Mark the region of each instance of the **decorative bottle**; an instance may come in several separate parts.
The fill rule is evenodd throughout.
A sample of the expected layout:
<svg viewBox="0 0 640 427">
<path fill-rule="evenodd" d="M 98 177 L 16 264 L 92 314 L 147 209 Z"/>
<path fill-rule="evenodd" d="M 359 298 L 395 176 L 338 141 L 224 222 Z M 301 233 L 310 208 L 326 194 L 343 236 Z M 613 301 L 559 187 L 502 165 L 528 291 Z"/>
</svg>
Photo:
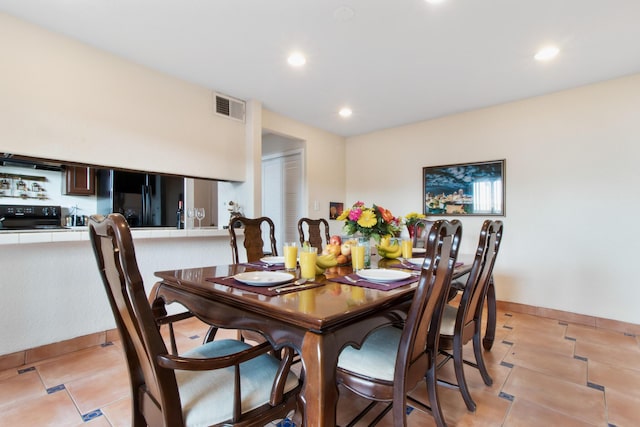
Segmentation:
<svg viewBox="0 0 640 427">
<path fill-rule="evenodd" d="M 184 218 L 183 201 L 179 199 L 178 206 L 178 207 L 176 215 L 176 225 L 177 229 L 184 229 Z"/>
</svg>

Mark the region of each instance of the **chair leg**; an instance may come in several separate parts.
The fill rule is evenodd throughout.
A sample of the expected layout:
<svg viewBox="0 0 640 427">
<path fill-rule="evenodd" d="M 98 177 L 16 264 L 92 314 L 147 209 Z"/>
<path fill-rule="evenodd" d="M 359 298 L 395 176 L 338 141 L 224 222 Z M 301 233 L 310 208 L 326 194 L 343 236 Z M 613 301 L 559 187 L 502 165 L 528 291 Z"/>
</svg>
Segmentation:
<svg viewBox="0 0 640 427">
<path fill-rule="evenodd" d="M 481 339 L 481 330 L 479 322 L 478 323 L 473 338 L 473 346 L 476 363 L 478 369 L 482 377 L 484 382 L 488 386 L 492 386 L 493 382 L 491 377 L 484 362 L 483 354 L 482 353 L 483 349 Z"/>
<path fill-rule="evenodd" d="M 432 363 L 425 376 L 428 395 L 429 397 L 431 409 L 432 414 L 438 427 L 446 427 L 446 423 L 443 416 L 440 405 L 437 388 L 437 384 L 436 367 L 435 363 Z"/>
<path fill-rule="evenodd" d="M 454 335 L 453 349 L 454 369 L 459 389 L 461 393 L 468 410 L 474 412 L 476 409 L 476 405 L 468 389 L 464 372 L 463 345 L 461 340 L 459 334 Z"/>
</svg>

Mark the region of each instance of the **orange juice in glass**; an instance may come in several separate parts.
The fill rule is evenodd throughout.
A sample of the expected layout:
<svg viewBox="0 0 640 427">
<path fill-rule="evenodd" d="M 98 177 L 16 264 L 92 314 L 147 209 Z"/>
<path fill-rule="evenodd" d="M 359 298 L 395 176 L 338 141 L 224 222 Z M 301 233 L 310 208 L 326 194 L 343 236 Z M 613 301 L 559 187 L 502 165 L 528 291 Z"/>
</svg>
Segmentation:
<svg viewBox="0 0 640 427">
<path fill-rule="evenodd" d="M 364 269 L 365 265 L 365 246 L 363 245 L 357 244 L 351 247 L 352 265 L 354 271 L 358 271 Z"/>
<path fill-rule="evenodd" d="M 317 249 L 313 247 L 302 247 L 299 255 L 300 259 L 300 270 L 302 278 L 311 279 L 315 279 L 316 275 L 316 271 Z"/>
<path fill-rule="evenodd" d="M 283 249 L 285 261 L 285 270 L 289 271 L 293 271 L 297 269 L 297 264 L 298 250 L 296 242 L 285 242 Z"/>
<path fill-rule="evenodd" d="M 413 243 L 412 239 L 403 239 L 401 243 L 402 247 L 402 257 L 406 259 L 412 258 L 412 253 Z"/>
</svg>

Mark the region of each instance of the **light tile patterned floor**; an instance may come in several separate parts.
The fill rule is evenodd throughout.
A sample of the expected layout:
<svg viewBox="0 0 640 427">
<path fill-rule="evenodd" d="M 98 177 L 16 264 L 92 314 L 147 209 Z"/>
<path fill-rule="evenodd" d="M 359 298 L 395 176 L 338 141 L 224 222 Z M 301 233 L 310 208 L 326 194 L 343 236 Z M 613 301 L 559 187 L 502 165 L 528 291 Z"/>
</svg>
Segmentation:
<svg viewBox="0 0 640 427">
<path fill-rule="evenodd" d="M 491 387 L 485 386 L 476 369 L 465 367 L 472 394 L 478 407 L 474 413 L 467 411 L 458 391 L 443 388 L 439 391 L 445 417 L 449 426 L 499 426 L 518 427 L 541 426 L 640 426 L 640 338 L 602 329 L 591 328 L 530 315 L 499 311 L 496 343 L 491 351 L 484 355 L 494 382 Z M 25 367 L 0 372 L 0 426 L 55 426 L 128 427 L 130 422 L 130 406 L 127 373 L 120 343 L 116 341 L 110 345 L 98 346 L 36 363 Z M 199 344 L 206 329 L 205 325 L 196 320 L 188 320 L 176 325 L 179 348 L 183 351 Z M 368 402 L 342 389 L 338 410 L 338 425 L 345 425 Z M 435 426 L 430 415 L 409 407 L 408 426 Z M 450 362 L 438 373 L 443 379 L 455 380 Z M 412 394 L 418 398 L 426 398 L 423 383 Z M 390 413 L 378 425 L 384 427 L 393 426 Z M 375 414 L 376 410 L 358 425 L 365 425 Z M 287 420 L 278 424 L 284 426 L 291 425 Z"/>
</svg>

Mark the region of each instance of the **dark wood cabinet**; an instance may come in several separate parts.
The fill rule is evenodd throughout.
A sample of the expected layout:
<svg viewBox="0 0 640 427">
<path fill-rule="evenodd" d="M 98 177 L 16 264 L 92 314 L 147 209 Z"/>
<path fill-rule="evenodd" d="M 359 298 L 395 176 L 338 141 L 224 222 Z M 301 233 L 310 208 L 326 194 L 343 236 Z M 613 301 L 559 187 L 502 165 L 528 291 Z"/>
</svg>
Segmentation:
<svg viewBox="0 0 640 427">
<path fill-rule="evenodd" d="M 90 167 L 74 166 L 67 166 L 65 171 L 66 177 L 66 183 L 65 194 L 72 195 L 95 195 L 95 169 Z"/>
</svg>

